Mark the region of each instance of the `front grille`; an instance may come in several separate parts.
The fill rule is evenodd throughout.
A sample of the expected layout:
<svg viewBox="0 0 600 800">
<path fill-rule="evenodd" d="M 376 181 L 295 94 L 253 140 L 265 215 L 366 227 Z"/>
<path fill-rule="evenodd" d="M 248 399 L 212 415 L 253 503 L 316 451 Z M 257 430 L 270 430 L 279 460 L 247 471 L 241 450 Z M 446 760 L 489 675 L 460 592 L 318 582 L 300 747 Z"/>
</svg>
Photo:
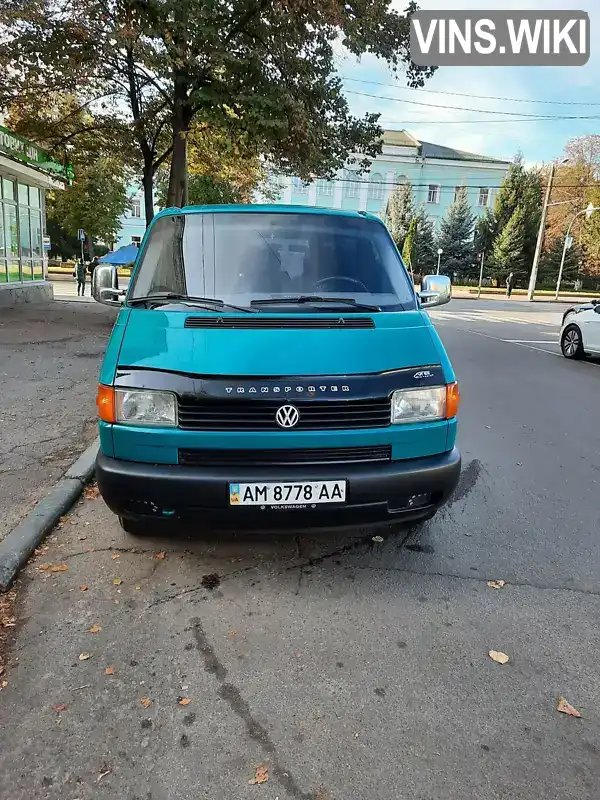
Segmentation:
<svg viewBox="0 0 600 800">
<path fill-rule="evenodd" d="M 200 316 L 188 316 L 183 327 L 197 329 L 336 329 L 340 330 L 357 329 L 373 329 L 375 325 L 372 318 L 363 316 L 337 317 L 268 317 L 256 314 L 256 316 L 247 315 L 240 317 Z"/>
<path fill-rule="evenodd" d="M 383 462 L 391 460 L 391 445 L 377 446 L 330 448 L 255 450 L 224 449 L 220 450 L 210 449 L 179 449 L 179 464 L 186 466 L 231 466 L 235 467 L 250 466 L 293 465 L 297 464 L 308 465 L 339 463 L 356 463 Z"/>
<path fill-rule="evenodd" d="M 261 401 L 198 399 L 179 398 L 178 403 L 179 428 L 186 430 L 255 431 L 267 431 L 278 430 L 284 433 L 291 431 L 322 430 L 340 430 L 387 427 L 390 423 L 390 398 L 380 398 L 364 400 L 297 401 L 292 403 L 298 410 L 300 415 L 297 425 L 290 429 L 281 429 L 275 421 L 275 413 L 285 403 L 281 401 Z"/>
</svg>

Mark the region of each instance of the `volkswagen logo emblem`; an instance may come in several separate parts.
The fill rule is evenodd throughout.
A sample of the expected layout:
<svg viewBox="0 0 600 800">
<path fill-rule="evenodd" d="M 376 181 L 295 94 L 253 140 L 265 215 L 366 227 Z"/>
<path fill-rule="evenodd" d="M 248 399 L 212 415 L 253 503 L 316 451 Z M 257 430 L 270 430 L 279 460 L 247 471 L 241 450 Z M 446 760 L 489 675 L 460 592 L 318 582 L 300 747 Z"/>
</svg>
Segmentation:
<svg viewBox="0 0 600 800">
<path fill-rule="evenodd" d="M 292 428 L 296 426 L 299 420 L 300 416 L 298 409 L 294 406 L 290 405 L 284 405 L 278 409 L 275 415 L 275 419 L 278 425 L 282 428 Z"/>
</svg>

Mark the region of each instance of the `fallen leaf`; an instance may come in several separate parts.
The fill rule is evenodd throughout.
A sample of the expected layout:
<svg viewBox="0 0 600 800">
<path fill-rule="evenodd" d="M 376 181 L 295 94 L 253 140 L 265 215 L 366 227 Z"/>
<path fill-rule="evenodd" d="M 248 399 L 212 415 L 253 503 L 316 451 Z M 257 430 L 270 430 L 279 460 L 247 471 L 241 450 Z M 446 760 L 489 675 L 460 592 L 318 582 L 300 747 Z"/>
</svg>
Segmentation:
<svg viewBox="0 0 600 800">
<path fill-rule="evenodd" d="M 11 617 L 5 616 L 7 617 L 2 617 L 0 620 L 0 625 L 5 628 L 11 627 L 15 627 L 16 623 L 16 617 L 12 616 Z"/>
<path fill-rule="evenodd" d="M 87 536 L 85 535 L 82 535 L 78 536 L 78 538 L 79 541 L 83 541 L 87 539 Z"/>
<path fill-rule="evenodd" d="M 487 582 L 487 584 L 489 588 L 500 589 L 504 587 L 505 585 L 505 581 L 501 579 L 497 580 L 491 580 Z"/>
<path fill-rule="evenodd" d="M 570 704 L 564 697 L 560 696 L 557 703 L 557 711 L 577 718 L 581 718 L 581 713 Z"/>
<path fill-rule="evenodd" d="M 258 766 L 255 770 L 255 777 L 249 781 L 249 785 L 255 785 L 265 783 L 269 778 L 268 768 L 265 766 Z"/>
<path fill-rule="evenodd" d="M 384 538 L 379 535 L 376 535 L 372 537 L 372 541 L 375 542 L 380 543 L 384 542 Z"/>
<path fill-rule="evenodd" d="M 109 774 L 110 774 L 111 770 L 109 769 L 107 769 L 99 774 L 96 780 L 96 782 L 98 782 L 104 777 Z"/>
<path fill-rule="evenodd" d="M 82 661 L 88 660 L 90 657 L 90 653 L 81 653 L 79 656 L 79 660 Z"/>
<path fill-rule="evenodd" d="M 504 653 L 500 651 L 490 650 L 488 654 L 491 659 L 496 662 L 501 664 L 505 664 L 509 661 L 509 657 Z"/>
<path fill-rule="evenodd" d="M 111 556 L 111 557 L 113 560 L 118 559 L 121 557 L 119 553 L 113 553 Z"/>
<path fill-rule="evenodd" d="M 178 701 L 179 705 L 183 706 L 187 706 L 191 703 L 191 699 L 186 697 L 183 697 L 178 699 Z"/>
<path fill-rule="evenodd" d="M 101 631 L 103 629 L 97 624 L 93 624 L 88 630 L 88 632 L 93 633 L 97 633 Z"/>
<path fill-rule="evenodd" d="M 53 573 L 62 572 L 68 571 L 68 566 L 64 564 L 59 564 L 45 563 L 40 565 L 39 565 L 38 569 L 43 572 L 49 572 Z"/>
<path fill-rule="evenodd" d="M 122 584 L 122 579 L 121 579 L 118 577 L 117 577 L 113 579 L 113 584 L 117 586 L 118 586 Z"/>
<path fill-rule="evenodd" d="M 94 485 L 90 485 L 85 488 L 84 494 L 86 499 L 94 499 L 98 498 L 99 494 L 99 490 L 98 486 Z"/>
<path fill-rule="evenodd" d="M 150 707 L 152 705 L 152 701 L 146 696 L 145 696 L 141 698 L 141 704 L 146 708 Z"/>
<path fill-rule="evenodd" d="M 113 666 L 109 666 L 104 670 L 104 674 L 107 675 L 114 675 L 114 668 Z"/>
<path fill-rule="evenodd" d="M 4 680 L 0 683 L 0 685 L 2 688 L 6 688 L 8 685 L 8 681 Z"/>
<path fill-rule="evenodd" d="M 296 652 L 295 655 L 296 658 L 301 658 L 301 654 L 300 652 Z"/>
<path fill-rule="evenodd" d="M 141 586 L 135 586 L 135 590 L 141 590 Z"/>
<path fill-rule="evenodd" d="M 0 676 L 4 673 L 5 669 L 3 665 L 2 667 L 0 664 Z"/>
<path fill-rule="evenodd" d="M 238 633 L 237 630 L 232 630 L 229 632 L 229 636 L 232 638 L 233 638 L 238 635 L 236 634 Z"/>
<path fill-rule="evenodd" d="M 80 588 L 81 591 L 84 592 L 88 590 L 88 589 L 87 585 L 81 585 Z"/>
<path fill-rule="evenodd" d="M 52 707 L 55 712 L 61 712 L 66 710 L 67 706 L 63 704 L 58 704 L 60 705 L 53 705 Z"/>
<path fill-rule="evenodd" d="M 166 558 L 166 553 L 163 551 L 161 551 L 154 554 L 153 558 L 162 560 Z"/>
</svg>

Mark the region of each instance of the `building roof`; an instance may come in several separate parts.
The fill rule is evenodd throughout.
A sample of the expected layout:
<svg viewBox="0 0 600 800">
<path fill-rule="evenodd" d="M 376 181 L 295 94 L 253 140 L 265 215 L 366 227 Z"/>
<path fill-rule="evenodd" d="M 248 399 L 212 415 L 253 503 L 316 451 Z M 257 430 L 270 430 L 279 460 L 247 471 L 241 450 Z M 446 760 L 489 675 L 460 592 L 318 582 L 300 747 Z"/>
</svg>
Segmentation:
<svg viewBox="0 0 600 800">
<path fill-rule="evenodd" d="M 442 159 L 464 161 L 471 161 L 509 165 L 511 163 L 505 160 L 477 154 L 420 140 L 411 135 L 407 130 L 384 130 L 383 139 L 383 144 L 393 146 L 413 147 L 417 149 L 420 156 L 432 159 Z"/>
<path fill-rule="evenodd" d="M 383 137 L 383 144 L 394 146 L 417 147 L 419 146 L 419 142 L 405 130 L 384 130 Z"/>
<path fill-rule="evenodd" d="M 458 160 L 461 161 L 475 161 L 493 163 L 507 164 L 511 163 L 504 160 L 477 154 L 427 142 L 420 140 L 420 145 L 419 154 L 425 158 Z"/>
</svg>

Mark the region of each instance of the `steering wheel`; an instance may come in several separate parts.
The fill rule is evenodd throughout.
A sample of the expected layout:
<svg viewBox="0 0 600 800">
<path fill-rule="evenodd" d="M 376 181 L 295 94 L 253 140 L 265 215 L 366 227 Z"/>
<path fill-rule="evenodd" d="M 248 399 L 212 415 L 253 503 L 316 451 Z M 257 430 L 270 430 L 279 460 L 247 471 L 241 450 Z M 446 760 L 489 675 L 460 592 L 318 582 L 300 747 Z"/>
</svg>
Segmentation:
<svg viewBox="0 0 600 800">
<path fill-rule="evenodd" d="M 362 288 L 365 293 L 370 293 L 365 284 L 360 281 L 360 280 L 345 276 L 340 275 L 338 276 L 332 276 L 323 278 L 314 283 L 314 288 L 316 289 L 322 284 L 332 280 L 342 281 L 356 285 Z"/>
</svg>

